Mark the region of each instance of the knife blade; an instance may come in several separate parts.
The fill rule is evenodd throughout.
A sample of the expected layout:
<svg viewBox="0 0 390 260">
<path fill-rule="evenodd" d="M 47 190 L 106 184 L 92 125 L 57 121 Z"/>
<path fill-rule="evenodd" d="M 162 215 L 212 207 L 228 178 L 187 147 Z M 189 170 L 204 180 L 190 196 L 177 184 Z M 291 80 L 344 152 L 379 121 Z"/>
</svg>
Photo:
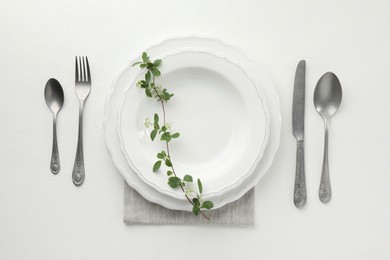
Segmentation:
<svg viewBox="0 0 390 260">
<path fill-rule="evenodd" d="M 305 60 L 301 60 L 298 64 L 296 71 L 294 85 L 293 101 L 292 114 L 292 132 L 295 137 L 297 141 L 296 162 L 295 184 L 294 187 L 294 203 L 297 208 L 302 208 L 306 203 L 307 198 L 306 189 L 305 177 L 304 156 L 304 127 L 305 105 L 305 84 L 306 64 Z"/>
</svg>

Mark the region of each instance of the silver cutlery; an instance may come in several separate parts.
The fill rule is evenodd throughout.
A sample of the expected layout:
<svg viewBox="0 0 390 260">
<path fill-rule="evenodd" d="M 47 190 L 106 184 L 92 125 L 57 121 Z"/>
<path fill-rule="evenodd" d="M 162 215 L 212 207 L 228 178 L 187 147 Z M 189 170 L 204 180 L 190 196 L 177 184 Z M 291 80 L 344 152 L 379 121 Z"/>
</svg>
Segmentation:
<svg viewBox="0 0 390 260">
<path fill-rule="evenodd" d="M 319 192 L 319 197 L 322 203 L 326 203 L 330 200 L 332 196 L 332 192 L 330 182 L 329 172 L 328 155 L 328 143 L 329 135 L 328 130 L 330 118 L 335 114 L 339 107 L 341 103 L 342 97 L 342 89 L 339 80 L 336 75 L 330 72 L 327 72 L 320 78 L 316 86 L 314 94 L 314 105 L 317 111 L 322 117 L 324 121 L 324 133 L 325 137 L 324 144 L 324 151 L 322 171 Z"/>
<path fill-rule="evenodd" d="M 75 86 L 76 94 L 79 100 L 79 118 L 78 139 L 76 155 L 75 161 L 73 169 L 72 176 L 73 183 L 77 186 L 82 185 L 85 179 L 85 171 L 83 151 L 83 111 L 85 102 L 90 93 L 91 87 L 91 78 L 89 65 L 88 58 L 83 56 L 84 57 L 76 57 L 75 64 Z"/>
<path fill-rule="evenodd" d="M 295 137 L 297 141 L 296 162 L 295 184 L 294 189 L 294 203 L 297 208 L 301 208 L 305 205 L 307 200 L 306 185 L 305 177 L 304 156 L 304 127 L 305 105 L 305 80 L 306 64 L 305 60 L 301 60 L 298 64 L 296 71 L 294 84 L 292 122 L 292 132 Z"/>
<path fill-rule="evenodd" d="M 60 161 L 57 140 L 57 132 L 56 127 L 57 115 L 63 105 L 64 101 L 64 93 L 62 88 L 59 82 L 55 79 L 51 77 L 46 84 L 44 92 L 45 101 L 53 114 L 53 135 L 52 152 L 50 165 L 50 169 L 53 174 L 57 174 L 60 170 Z"/>
</svg>

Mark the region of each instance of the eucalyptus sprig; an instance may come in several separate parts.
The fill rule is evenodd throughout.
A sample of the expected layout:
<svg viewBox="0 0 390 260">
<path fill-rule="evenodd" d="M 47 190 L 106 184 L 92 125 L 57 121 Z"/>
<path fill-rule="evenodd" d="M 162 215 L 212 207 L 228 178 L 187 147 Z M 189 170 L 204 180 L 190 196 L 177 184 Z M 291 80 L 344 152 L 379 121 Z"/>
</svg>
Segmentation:
<svg viewBox="0 0 390 260">
<path fill-rule="evenodd" d="M 172 124 L 166 122 L 166 116 L 165 105 L 174 95 L 161 86 L 156 84 L 156 78 L 162 75 L 158 67 L 161 65 L 162 61 L 158 59 L 151 61 L 147 53 L 145 51 L 142 55 L 142 60 L 133 64 L 133 66 L 139 65 L 139 67 L 146 70 L 144 80 L 137 81 L 137 86 L 143 88 L 147 97 L 155 99 L 161 103 L 163 116 L 161 123 L 159 115 L 156 112 L 153 117 L 153 123 L 148 117 L 145 121 L 145 126 L 154 128 L 149 135 L 153 142 L 157 137 L 166 144 L 166 149 L 161 151 L 156 155 L 157 159 L 153 166 L 153 172 L 159 172 L 161 167 L 164 163 L 168 180 L 167 184 L 174 189 L 179 188 L 183 191 L 184 195 L 188 201 L 193 206 L 192 210 L 195 215 L 202 214 L 207 220 L 209 217 L 203 213 L 202 208 L 207 210 L 213 208 L 214 206 L 212 201 L 203 201 L 202 195 L 203 187 L 201 180 L 198 178 L 195 184 L 193 177 L 190 175 L 185 175 L 182 179 L 176 173 L 170 152 L 169 145 L 171 141 L 180 137 L 180 132 L 172 132 Z"/>
</svg>

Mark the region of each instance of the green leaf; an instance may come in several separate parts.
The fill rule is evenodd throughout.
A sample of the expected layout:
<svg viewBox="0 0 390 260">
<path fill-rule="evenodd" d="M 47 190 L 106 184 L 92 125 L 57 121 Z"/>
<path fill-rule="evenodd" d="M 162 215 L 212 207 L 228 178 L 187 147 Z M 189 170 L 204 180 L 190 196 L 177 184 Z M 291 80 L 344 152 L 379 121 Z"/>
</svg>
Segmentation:
<svg viewBox="0 0 390 260">
<path fill-rule="evenodd" d="M 213 202 L 209 201 L 205 201 L 204 203 L 203 201 L 202 208 L 210 209 L 214 207 L 214 206 Z"/>
<path fill-rule="evenodd" d="M 143 62 L 136 62 L 131 66 L 133 67 L 142 63 Z"/>
<path fill-rule="evenodd" d="M 159 119 L 159 117 L 157 113 L 155 113 L 154 116 L 154 129 L 159 130 L 160 128 L 159 123 L 158 125 Z"/>
<path fill-rule="evenodd" d="M 164 132 L 166 132 L 167 129 L 166 126 L 164 126 L 160 129 Z"/>
<path fill-rule="evenodd" d="M 157 134 L 157 130 L 156 129 L 152 130 L 152 131 L 150 135 L 151 140 L 154 141 L 155 138 Z"/>
<path fill-rule="evenodd" d="M 198 215 L 200 211 L 200 207 L 195 204 L 193 207 L 193 210 L 192 210 L 195 215 L 198 216 Z"/>
<path fill-rule="evenodd" d="M 188 175 L 185 175 L 183 179 L 183 181 L 188 182 L 193 182 L 193 180 L 192 176 Z"/>
<path fill-rule="evenodd" d="M 161 59 L 156 59 L 153 64 L 156 68 L 157 67 L 161 64 Z"/>
<path fill-rule="evenodd" d="M 177 188 L 181 182 L 181 179 L 177 177 L 173 176 L 169 178 L 168 181 L 168 185 L 172 188 Z"/>
<path fill-rule="evenodd" d="M 165 165 L 169 167 L 172 167 L 172 162 L 168 159 L 165 160 Z"/>
<path fill-rule="evenodd" d="M 143 52 L 142 57 L 143 62 L 145 63 L 149 61 L 149 57 L 148 57 L 146 52 Z"/>
<path fill-rule="evenodd" d="M 152 68 L 152 70 L 151 70 L 153 75 L 156 77 L 158 77 L 162 74 L 161 73 L 157 68 Z"/>
<path fill-rule="evenodd" d="M 197 182 L 200 195 L 201 194 L 202 194 L 203 189 L 202 184 L 200 179 L 198 177 Z"/>
<path fill-rule="evenodd" d="M 164 159 L 164 155 L 162 153 L 158 153 L 157 156 L 158 159 Z"/>
<path fill-rule="evenodd" d="M 159 170 L 161 166 L 162 160 L 161 162 L 160 160 L 156 162 L 153 167 L 153 172 L 155 172 Z"/>
<path fill-rule="evenodd" d="M 174 173 L 172 171 L 168 170 L 167 173 L 168 176 L 170 176 Z"/>
<path fill-rule="evenodd" d="M 146 64 L 142 63 L 140 66 L 140 68 L 145 68 L 146 66 Z"/>
<path fill-rule="evenodd" d="M 148 70 L 152 70 L 154 67 L 153 63 L 152 63 L 148 61 L 146 65 L 146 66 Z"/>
<path fill-rule="evenodd" d="M 154 116 L 154 122 L 157 123 L 159 122 L 159 117 L 157 113 L 155 113 Z"/>
<path fill-rule="evenodd" d="M 176 133 L 172 135 L 172 138 L 178 138 L 180 135 L 180 133 Z"/>
<path fill-rule="evenodd" d="M 148 87 L 148 86 L 144 80 L 141 80 L 140 83 L 141 88 L 145 88 Z"/>
<path fill-rule="evenodd" d="M 164 132 L 166 133 L 162 134 L 160 139 L 162 140 L 160 141 L 168 141 L 170 138 L 170 133 L 168 132 Z"/>
<path fill-rule="evenodd" d="M 152 92 L 151 94 L 150 88 L 145 88 L 145 92 L 148 97 L 152 97 Z"/>
<path fill-rule="evenodd" d="M 151 79 L 151 74 L 149 70 L 145 75 L 145 80 L 146 84 L 149 84 Z"/>
<path fill-rule="evenodd" d="M 192 200 L 194 204 L 198 206 L 199 208 L 200 206 L 200 200 L 197 198 L 193 198 L 193 200 Z"/>
<path fill-rule="evenodd" d="M 168 92 L 164 92 L 163 95 L 164 100 L 169 100 L 171 96 Z"/>
</svg>

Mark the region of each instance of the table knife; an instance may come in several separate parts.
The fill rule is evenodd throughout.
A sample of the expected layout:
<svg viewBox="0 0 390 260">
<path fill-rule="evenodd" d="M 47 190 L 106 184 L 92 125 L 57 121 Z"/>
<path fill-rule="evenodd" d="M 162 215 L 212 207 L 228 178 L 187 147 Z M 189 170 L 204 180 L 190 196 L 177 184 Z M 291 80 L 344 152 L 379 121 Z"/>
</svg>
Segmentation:
<svg viewBox="0 0 390 260">
<path fill-rule="evenodd" d="M 292 132 L 295 137 L 297 141 L 296 162 L 295 184 L 294 189 L 294 203 L 297 208 L 302 208 L 306 203 L 307 198 L 305 178 L 304 155 L 304 125 L 305 103 L 305 80 L 306 64 L 305 60 L 301 60 L 298 64 L 296 71 L 294 85 L 293 101 L 292 114 Z"/>
</svg>

